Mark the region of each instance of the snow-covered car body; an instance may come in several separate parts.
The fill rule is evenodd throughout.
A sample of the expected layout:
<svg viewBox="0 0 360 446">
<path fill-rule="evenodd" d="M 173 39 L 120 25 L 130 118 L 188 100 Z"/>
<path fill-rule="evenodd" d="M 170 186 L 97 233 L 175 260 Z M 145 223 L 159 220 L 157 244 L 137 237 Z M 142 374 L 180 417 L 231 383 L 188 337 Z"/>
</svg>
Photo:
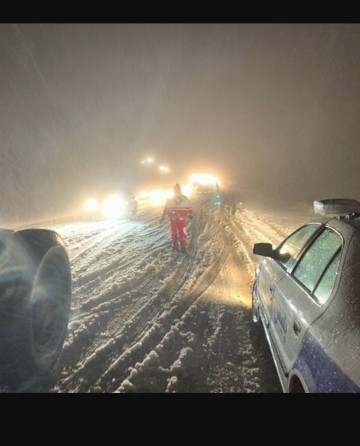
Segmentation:
<svg viewBox="0 0 360 446">
<path fill-rule="evenodd" d="M 44 390 L 54 376 L 66 334 L 70 310 L 71 290 L 71 275 L 69 259 L 61 237 L 54 231 L 42 229 L 30 229 L 15 231 L 0 228 L 0 387 L 6 391 L 33 391 Z"/>
<path fill-rule="evenodd" d="M 136 215 L 138 207 L 138 201 L 130 188 L 124 187 L 118 188 L 107 188 L 100 191 L 96 191 L 93 195 L 92 198 L 86 201 L 82 209 L 85 217 L 93 219 L 115 219 L 132 217 Z"/>
<path fill-rule="evenodd" d="M 283 390 L 287 392 L 360 392 L 360 300 L 359 296 L 360 280 L 360 203 L 353 204 L 345 215 L 350 200 L 340 200 L 315 201 L 315 212 L 322 214 L 345 214 L 341 217 L 316 220 L 299 228 L 290 235 L 273 251 L 270 244 L 255 244 L 253 252 L 266 257 L 256 266 L 256 274 L 252 295 L 252 309 L 254 322 L 262 321 Z M 340 208 L 344 202 L 344 209 Z"/>
</svg>

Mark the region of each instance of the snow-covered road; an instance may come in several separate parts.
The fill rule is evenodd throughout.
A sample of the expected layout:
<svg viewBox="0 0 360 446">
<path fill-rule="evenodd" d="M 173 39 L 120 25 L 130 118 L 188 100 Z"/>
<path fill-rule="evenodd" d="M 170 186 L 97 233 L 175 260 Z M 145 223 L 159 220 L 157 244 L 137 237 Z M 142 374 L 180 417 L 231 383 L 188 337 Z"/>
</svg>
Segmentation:
<svg viewBox="0 0 360 446">
<path fill-rule="evenodd" d="M 254 267 L 258 259 L 252 253 L 253 242 L 268 241 L 276 244 L 295 227 L 311 218 L 303 209 L 291 215 L 279 212 L 276 216 L 273 210 L 245 202 L 241 207 L 238 202 L 243 199 L 235 189 L 226 193 L 223 208 L 213 206 L 213 197 L 206 195 L 193 200 L 195 213 L 188 229 L 188 254 L 172 252 L 168 224 L 158 224 L 162 206 L 140 206 L 137 218 L 131 221 L 72 223 L 52 226 L 63 238 L 71 261 L 73 284 L 72 307 L 68 333 L 60 363 L 61 374 L 51 392 L 280 392 L 281 389 L 264 336 L 252 324 L 250 313 L 250 291 L 254 276 Z"/>
</svg>

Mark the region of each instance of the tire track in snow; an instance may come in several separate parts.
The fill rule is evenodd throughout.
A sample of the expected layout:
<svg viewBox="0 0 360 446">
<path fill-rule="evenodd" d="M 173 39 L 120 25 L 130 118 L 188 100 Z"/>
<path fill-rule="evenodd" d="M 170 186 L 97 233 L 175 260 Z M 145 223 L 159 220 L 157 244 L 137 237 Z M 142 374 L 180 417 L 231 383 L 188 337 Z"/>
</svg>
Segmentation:
<svg viewBox="0 0 360 446">
<path fill-rule="evenodd" d="M 63 355 L 63 363 L 67 363 L 72 355 L 76 354 L 81 362 L 87 356 L 93 354 L 104 341 L 103 337 L 94 340 L 89 336 L 89 332 L 96 327 L 99 332 L 106 331 L 110 337 L 119 331 L 119 326 L 125 324 L 126 318 L 131 318 L 135 312 L 144 306 L 143 300 L 148 300 L 146 296 L 148 290 L 159 288 L 159 278 L 145 271 L 140 275 L 136 276 L 133 281 L 128 281 L 125 288 L 120 285 L 102 293 L 93 300 L 88 300 L 81 308 L 82 312 L 75 314 L 70 322 L 69 327 L 71 342 L 67 342 L 64 348 Z"/>
<path fill-rule="evenodd" d="M 268 241 L 269 233 L 276 237 L 276 227 L 261 220 L 252 211 L 238 212 L 234 209 L 217 213 L 206 203 L 198 202 L 199 209 L 192 222 L 189 246 L 190 258 L 182 257 L 182 254 L 166 252 L 165 246 L 169 243 L 169 235 L 164 226 L 156 228 L 159 210 L 151 209 L 145 211 L 138 233 L 143 240 L 142 251 L 137 239 L 132 238 L 123 251 L 122 261 L 117 255 L 123 241 L 121 236 L 112 253 L 108 249 L 112 236 L 92 248 L 89 240 L 86 256 L 77 256 L 75 260 L 79 274 L 75 292 L 80 303 L 79 310 L 86 309 L 85 313 L 78 313 L 72 320 L 70 329 L 74 339 L 65 345 L 63 359 L 63 374 L 54 390 L 62 392 L 117 391 L 130 378 L 131 372 L 137 364 L 151 359 L 153 352 L 171 343 L 170 339 L 179 321 L 184 321 L 195 308 L 200 298 L 217 277 L 230 253 L 236 262 L 240 274 L 251 269 L 257 259 L 252 254 L 253 240 L 262 233 Z M 107 253 L 101 261 L 99 272 L 102 284 L 96 285 L 96 273 L 88 267 L 99 254 L 99 245 Z M 191 352 L 179 350 L 172 357 L 191 358 Z M 133 258 L 136 264 L 136 275 L 130 271 Z M 155 268 L 152 274 L 146 269 L 152 262 Z M 122 268 L 116 270 L 117 258 Z M 139 258 L 143 259 L 143 264 L 135 260 Z M 99 239 L 103 234 L 95 234 Z"/>
<path fill-rule="evenodd" d="M 228 311 L 225 305 L 220 305 L 204 301 L 202 292 L 189 308 L 179 318 L 175 318 L 173 323 L 158 344 L 144 349 L 142 344 L 136 348 L 146 355 L 136 357 L 137 361 L 133 366 L 135 356 L 128 364 L 128 374 L 116 389 L 118 382 L 116 370 L 113 371 L 111 384 L 107 391 L 126 392 L 189 392 L 193 391 L 200 392 L 259 392 L 264 388 L 268 391 L 281 391 L 276 374 L 271 366 L 261 364 L 262 359 L 256 356 L 258 346 L 253 347 L 252 322 L 248 311 L 241 306 L 237 306 L 232 311 Z M 232 229 L 240 239 L 245 237 L 235 226 L 228 227 L 229 219 L 225 211 L 218 221 L 219 229 L 232 256 L 232 269 L 236 269 L 236 277 L 246 278 L 245 265 L 252 262 L 245 253 L 239 251 L 233 246 Z M 236 293 L 244 287 L 245 293 L 250 294 L 247 284 L 243 285 L 230 279 L 225 266 L 217 280 L 217 290 L 222 283 L 223 294 Z M 268 371 L 272 372 L 271 377 L 266 376 Z M 240 342 L 233 342 L 238 338 Z M 225 257 L 224 263 L 228 264 Z M 245 248 L 245 244 L 240 245 Z"/>
<path fill-rule="evenodd" d="M 186 262 L 185 258 L 181 265 L 181 274 L 177 273 L 156 296 L 156 300 L 152 299 L 149 303 L 140 309 L 139 314 L 135 315 L 118 335 L 100 348 L 89 357 L 85 359 L 85 363 L 76 371 L 73 372 L 71 378 L 67 383 L 71 385 L 70 389 L 67 384 L 65 379 L 63 383 L 66 389 L 72 391 L 85 391 L 89 389 L 90 382 L 95 379 L 99 371 L 105 368 L 106 371 L 109 356 L 117 352 L 128 348 L 138 340 L 134 338 L 135 334 L 139 338 L 149 331 L 148 327 L 164 310 L 164 304 L 174 298 L 179 292 L 186 282 L 187 278 L 193 269 L 196 257 L 197 248 L 198 232 L 201 226 L 205 226 L 206 220 L 199 215 L 197 217 L 198 222 L 193 227 L 191 239 L 189 245 L 192 255 L 192 261 Z M 74 384 L 80 376 L 83 381 L 77 383 L 74 389 Z M 86 369 L 90 373 L 90 377 L 86 372 Z"/>
<path fill-rule="evenodd" d="M 240 254 L 234 249 L 231 234 L 225 229 L 229 222 L 226 212 L 221 212 L 216 223 L 224 242 L 224 247 L 217 259 L 217 263 L 204 274 L 200 282 L 182 299 L 191 300 L 191 304 L 185 310 L 168 318 L 167 330 L 162 320 L 160 326 L 162 336 L 158 343 L 143 342 L 139 345 L 135 345 L 131 357 L 120 357 L 111 374 L 111 385 L 108 384 L 107 391 L 125 392 L 130 391 L 148 391 L 152 389 L 163 392 L 172 391 L 180 386 L 176 377 L 173 376 L 175 372 L 179 372 L 183 364 L 196 363 L 197 356 L 205 354 L 201 351 L 194 357 L 193 347 L 184 344 L 184 339 L 194 339 L 190 332 L 181 334 L 181 325 L 189 326 L 184 323 L 194 318 L 194 313 L 200 314 L 199 308 L 193 308 L 198 306 L 198 300 L 214 281 L 225 264 L 229 253 L 231 253 L 240 275 L 246 277 L 245 266 L 246 256 Z M 251 363 L 253 353 L 251 349 L 241 349 L 244 362 Z M 119 376 L 117 368 L 127 366 L 128 374 L 119 385 Z M 250 384 L 244 387 L 249 391 L 256 391 L 257 387 Z M 213 333 L 219 344 L 219 327 Z M 248 285 L 245 279 L 245 284 L 240 286 L 248 294 Z M 161 357 L 162 351 L 167 351 L 165 364 Z M 219 313 L 219 320 L 225 316 L 225 310 Z M 174 349 L 174 339 L 178 340 L 179 347 Z M 243 332 L 247 337 L 247 344 L 251 344 L 248 338 L 248 331 Z M 98 382 L 99 389 L 103 387 L 103 382 Z M 169 364 L 173 357 L 173 365 Z M 156 372 L 156 377 L 150 374 Z M 208 355 L 214 354 L 211 350 Z M 158 328 L 156 335 L 160 334 Z M 248 326 L 250 321 L 246 321 Z"/>
<path fill-rule="evenodd" d="M 217 254 L 214 263 L 204 271 L 195 285 L 190 291 L 179 297 L 179 302 L 174 306 L 167 305 L 169 311 L 167 315 L 165 311 L 157 321 L 159 323 L 139 342 L 134 345 L 114 362 L 98 381 L 94 388 L 98 390 L 105 387 L 106 391 L 114 391 L 122 386 L 121 378 L 125 384 L 130 376 L 124 376 L 120 373 L 125 369 L 132 371 L 133 365 L 142 360 L 146 362 L 147 358 L 153 351 L 162 346 L 166 339 L 170 338 L 174 325 L 179 319 L 183 319 L 197 300 L 208 288 L 214 281 L 218 275 L 228 255 L 232 248 L 232 244 L 231 240 L 219 223 L 215 223 L 220 228 L 224 244 Z M 211 233 L 214 233 L 214 228 L 211 228 Z M 202 224 L 206 225 L 205 218 Z"/>
<path fill-rule="evenodd" d="M 128 305 L 134 312 L 137 308 L 135 301 L 140 300 L 142 295 L 145 295 L 149 286 L 151 290 L 158 278 L 150 274 L 146 275 L 146 269 L 144 273 L 139 275 L 126 283 L 124 289 L 122 289 L 122 284 L 111 288 L 102 292 L 96 298 L 88 300 L 77 310 L 72 307 L 72 312 L 73 316 L 69 324 L 69 335 L 64 345 L 62 359 L 62 363 L 66 365 L 70 362 L 71 356 L 76 356 L 80 359 L 93 351 L 97 349 L 99 343 L 90 337 L 89 333 L 97 328 L 99 332 L 103 329 L 108 329 L 107 324 L 102 323 L 102 319 L 109 320 L 109 312 L 111 311 L 113 317 L 125 310 L 129 313 L 127 309 Z M 155 244 L 152 241 L 150 248 L 150 252 L 145 256 L 138 255 L 141 262 L 146 263 L 148 257 L 152 254 L 156 257 L 156 255 L 161 248 L 161 245 L 154 249 L 151 247 Z M 109 244 L 112 240 L 107 233 L 105 237 L 102 233 L 96 240 L 97 243 L 100 239 L 107 239 Z M 75 298 L 77 294 L 81 294 L 85 291 L 76 286 L 74 290 Z M 78 258 L 77 260 L 81 267 L 87 272 L 86 265 Z M 97 244 L 93 241 L 87 244 L 88 248 Z M 98 341 L 103 344 L 104 340 L 101 335 Z M 118 271 L 114 269 L 114 276 L 119 276 Z M 106 249 L 94 251 L 97 252 L 104 252 L 106 255 Z M 135 288 L 134 292 L 129 293 L 128 289 Z M 86 348 L 93 344 L 90 352 Z M 123 231 L 122 236 L 126 236 Z M 103 248 L 107 248 L 104 243 Z M 164 240 L 165 235 L 161 236 Z"/>
<path fill-rule="evenodd" d="M 140 340 L 128 348 L 109 368 L 102 376 L 95 385 L 93 389 L 95 391 L 101 389 L 108 392 L 112 392 L 121 387 L 122 383 L 128 381 L 128 370 L 132 368 L 137 363 L 145 359 L 154 350 L 163 343 L 179 319 L 183 318 L 195 303 L 200 296 L 204 293 L 216 278 L 229 253 L 229 247 L 224 245 L 215 262 L 206 269 L 192 289 L 184 295 L 179 296 L 176 303 L 171 306 L 167 304 L 168 311 L 163 312 L 156 322 L 145 334 Z M 175 295 L 181 290 L 179 288 Z"/>
</svg>

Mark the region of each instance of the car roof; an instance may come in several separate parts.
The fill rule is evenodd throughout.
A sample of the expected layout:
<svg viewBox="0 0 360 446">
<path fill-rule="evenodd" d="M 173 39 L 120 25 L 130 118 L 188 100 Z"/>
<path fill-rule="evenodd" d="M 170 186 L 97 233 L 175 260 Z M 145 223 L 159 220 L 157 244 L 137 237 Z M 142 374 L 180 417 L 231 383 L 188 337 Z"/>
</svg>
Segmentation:
<svg viewBox="0 0 360 446">
<path fill-rule="evenodd" d="M 330 217 L 332 218 L 317 219 L 316 222 L 322 223 L 326 225 L 331 225 L 334 223 L 338 227 L 343 227 L 347 226 L 352 227 L 356 230 L 360 230 L 360 219 L 359 217 L 355 218 L 351 218 L 349 219 L 345 217 L 340 217 L 342 218 L 336 217 Z"/>
<path fill-rule="evenodd" d="M 360 218 L 358 217 L 356 218 L 351 219 L 349 220 L 343 219 L 341 220 L 345 222 L 345 223 L 350 225 L 358 229 L 359 231 L 360 229 Z"/>
<path fill-rule="evenodd" d="M 360 240 L 360 219 L 352 219 L 350 220 L 342 218 L 333 217 L 331 218 L 320 218 L 309 221 L 308 224 L 321 224 L 325 226 L 333 229 L 342 235 L 344 239 L 348 242 L 354 237 Z"/>
</svg>

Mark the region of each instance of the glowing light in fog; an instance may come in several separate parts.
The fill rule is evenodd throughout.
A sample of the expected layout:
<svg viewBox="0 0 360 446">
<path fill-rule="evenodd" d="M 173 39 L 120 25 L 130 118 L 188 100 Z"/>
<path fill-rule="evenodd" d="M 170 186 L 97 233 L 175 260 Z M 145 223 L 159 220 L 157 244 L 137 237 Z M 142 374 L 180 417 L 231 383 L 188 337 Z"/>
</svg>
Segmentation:
<svg viewBox="0 0 360 446">
<path fill-rule="evenodd" d="M 93 199 L 90 199 L 86 201 L 83 207 L 83 210 L 88 211 L 95 211 L 98 207 L 98 205 L 97 200 Z"/>
<path fill-rule="evenodd" d="M 191 185 L 187 184 L 185 185 L 181 185 L 181 190 L 183 195 L 190 196 L 192 192 L 192 188 Z"/>
<path fill-rule="evenodd" d="M 154 202 L 157 202 L 164 201 L 172 196 L 172 190 L 159 189 L 155 189 L 151 191 L 150 190 L 149 195 L 150 199 Z"/>
<path fill-rule="evenodd" d="M 210 174 L 194 174 L 189 177 L 189 183 L 195 183 L 203 185 L 216 185 L 216 183 L 220 186 L 220 182 L 218 178 Z"/>
<path fill-rule="evenodd" d="M 115 219 L 119 218 L 124 215 L 125 207 L 125 203 L 123 199 L 118 195 L 112 195 L 106 199 L 103 205 L 103 210 L 105 218 L 110 219 Z"/>
<path fill-rule="evenodd" d="M 168 173 L 172 171 L 171 170 L 168 166 L 162 165 L 159 166 L 159 171 L 164 173 Z"/>
<path fill-rule="evenodd" d="M 143 190 L 139 192 L 138 198 L 142 200 L 148 198 L 149 198 L 149 193 L 147 191 Z"/>
<path fill-rule="evenodd" d="M 150 165 L 154 164 L 155 161 L 154 158 L 150 157 L 145 158 L 147 159 L 141 160 L 141 164 L 145 165 L 146 164 L 152 164 Z"/>
<path fill-rule="evenodd" d="M 139 192 L 138 196 L 140 200 L 143 200 L 153 204 L 158 204 L 165 201 L 169 198 L 173 198 L 174 192 L 172 188 L 170 189 L 154 189 L 149 191 L 143 190 Z M 184 195 L 191 196 L 191 185 L 187 184 L 185 185 L 181 185 L 181 190 Z"/>
</svg>

